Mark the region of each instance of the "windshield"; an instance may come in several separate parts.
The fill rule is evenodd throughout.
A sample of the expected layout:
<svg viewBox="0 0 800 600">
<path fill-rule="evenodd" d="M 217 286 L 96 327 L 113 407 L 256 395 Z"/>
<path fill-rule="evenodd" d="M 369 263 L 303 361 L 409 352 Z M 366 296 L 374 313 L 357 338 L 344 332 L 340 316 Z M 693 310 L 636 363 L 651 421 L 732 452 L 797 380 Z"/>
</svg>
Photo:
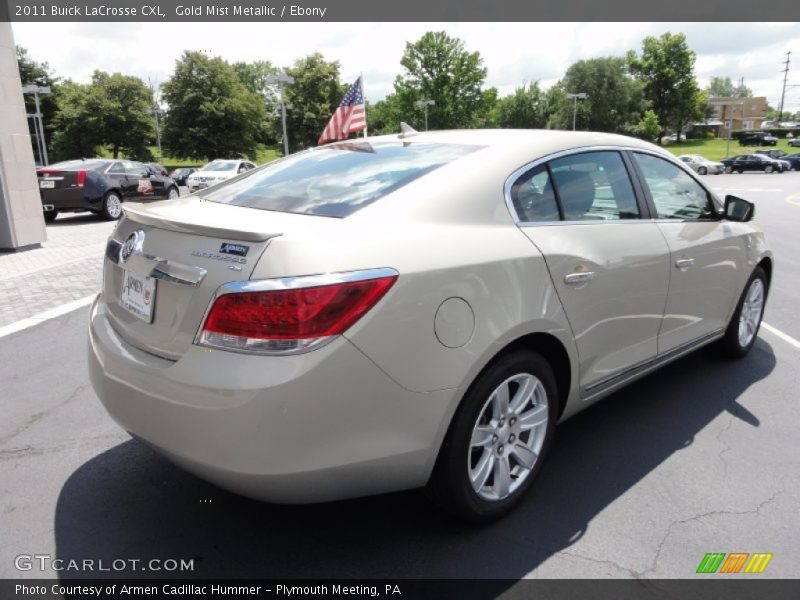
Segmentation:
<svg viewBox="0 0 800 600">
<path fill-rule="evenodd" d="M 209 171 L 232 171 L 236 169 L 238 162 L 234 161 L 227 161 L 217 160 L 213 161 L 202 168 L 202 170 Z"/>
<path fill-rule="evenodd" d="M 335 144 L 292 156 L 252 172 L 248 175 L 225 184 L 216 186 L 201 194 L 205 199 L 215 202 L 275 211 L 335 217 L 345 217 L 441 166 L 477 150 L 481 146 L 435 143 L 411 143 L 397 140 L 368 143 L 363 141 Z"/>
</svg>

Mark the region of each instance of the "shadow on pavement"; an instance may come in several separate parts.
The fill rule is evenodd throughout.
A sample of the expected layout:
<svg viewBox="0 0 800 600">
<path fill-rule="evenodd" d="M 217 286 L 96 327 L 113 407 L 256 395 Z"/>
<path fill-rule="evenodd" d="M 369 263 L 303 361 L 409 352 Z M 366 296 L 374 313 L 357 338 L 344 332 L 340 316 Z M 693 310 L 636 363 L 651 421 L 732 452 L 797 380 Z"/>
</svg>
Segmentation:
<svg viewBox="0 0 800 600">
<path fill-rule="evenodd" d="M 741 362 L 719 358 L 713 350 L 700 351 L 673 364 L 602 401 L 559 427 L 551 456 L 532 492 L 511 516 L 487 527 L 473 527 L 457 522 L 430 506 L 420 492 L 407 492 L 321 505 L 281 506 L 256 502 L 224 491 L 183 472 L 136 441 L 125 442 L 85 463 L 71 475 L 59 494 L 55 518 L 57 557 L 64 560 L 94 558 L 109 564 L 117 558 L 196 558 L 194 573 L 163 573 L 173 577 L 357 578 L 521 578 L 555 553 L 566 549 L 583 535 L 592 519 L 675 452 L 693 443 L 694 436 L 725 411 L 757 428 L 759 417 L 736 401 L 749 386 L 771 374 L 777 362 L 770 346 L 759 339 L 751 354 Z M 119 572 L 115 573 L 85 573 L 81 576 L 159 577 L 159 573 Z"/>
</svg>

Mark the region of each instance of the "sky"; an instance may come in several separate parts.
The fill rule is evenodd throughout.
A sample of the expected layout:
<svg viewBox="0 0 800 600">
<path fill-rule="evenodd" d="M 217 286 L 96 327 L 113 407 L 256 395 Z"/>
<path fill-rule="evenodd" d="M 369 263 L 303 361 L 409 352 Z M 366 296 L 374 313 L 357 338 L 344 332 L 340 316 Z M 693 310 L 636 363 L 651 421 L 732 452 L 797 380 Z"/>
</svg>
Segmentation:
<svg viewBox="0 0 800 600">
<path fill-rule="evenodd" d="M 12 23 L 16 43 L 26 48 L 35 61 L 48 62 L 59 76 L 86 83 L 95 69 L 134 75 L 160 84 L 168 78 L 183 50 L 202 50 L 231 62 L 263 60 L 284 67 L 313 52 L 320 51 L 327 60 L 339 60 L 343 82 L 350 82 L 363 72 L 366 98 L 374 104 L 391 92 L 395 76 L 403 71 L 400 62 L 407 41 L 417 41 L 426 31 L 441 30 L 464 41 L 467 50 L 480 52 L 488 72 L 485 86 L 496 86 L 503 97 L 523 83 L 538 81 L 545 89 L 557 82 L 571 64 L 582 59 L 624 55 L 629 49 L 640 51 L 643 37 L 669 32 L 684 32 L 689 46 L 697 55 L 695 73 L 703 88 L 713 76 L 731 77 L 735 81 L 742 77 L 756 96 L 766 96 L 771 106 L 779 106 L 787 50 L 793 52 L 788 83 L 797 86 L 786 89 L 785 111 L 800 111 L 800 24 L 796 23 Z"/>
</svg>

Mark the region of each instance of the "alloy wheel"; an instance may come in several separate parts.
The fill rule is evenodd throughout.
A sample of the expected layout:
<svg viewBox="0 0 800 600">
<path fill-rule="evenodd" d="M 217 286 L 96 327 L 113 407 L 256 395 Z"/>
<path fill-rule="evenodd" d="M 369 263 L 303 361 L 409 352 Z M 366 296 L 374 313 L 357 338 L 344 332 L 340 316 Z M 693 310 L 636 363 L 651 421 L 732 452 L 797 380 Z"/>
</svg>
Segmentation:
<svg viewBox="0 0 800 600">
<path fill-rule="evenodd" d="M 739 318 L 738 338 L 740 346 L 743 348 L 748 346 L 757 332 L 762 316 L 764 304 L 765 292 L 764 284 L 761 279 L 755 278 L 751 283 L 742 305 Z"/>
<path fill-rule="evenodd" d="M 547 394 L 541 381 L 530 373 L 520 373 L 511 376 L 497 386 L 485 402 L 474 425 L 467 458 L 469 478 L 473 489 L 482 499 L 493 501 L 503 500 L 513 494 L 523 483 L 530 474 L 539 457 L 546 435 L 549 416 Z"/>
</svg>

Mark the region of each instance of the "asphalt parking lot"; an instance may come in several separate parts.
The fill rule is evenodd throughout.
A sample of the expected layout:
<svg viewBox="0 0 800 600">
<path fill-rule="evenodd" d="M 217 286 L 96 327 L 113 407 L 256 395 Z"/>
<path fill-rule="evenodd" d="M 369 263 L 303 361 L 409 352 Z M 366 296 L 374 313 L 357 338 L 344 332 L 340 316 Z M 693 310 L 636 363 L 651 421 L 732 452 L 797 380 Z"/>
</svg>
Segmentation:
<svg viewBox="0 0 800 600">
<path fill-rule="evenodd" d="M 718 194 L 731 193 L 756 202 L 756 219 L 765 230 L 776 258 L 775 275 L 760 337 L 749 357 L 733 363 L 703 349 L 632 385 L 559 426 L 554 449 L 536 485 L 519 510 L 501 522 L 478 528 L 456 522 L 431 507 L 418 491 L 321 505 L 281 506 L 259 503 L 228 493 L 181 471 L 117 428 L 102 409 L 91 388 L 85 366 L 87 306 L 0 337 L 3 418 L 0 422 L 0 500 L 3 515 L 0 578 L 53 577 L 52 570 L 20 570 L 14 565 L 16 556 L 38 554 L 68 560 L 162 559 L 194 559 L 192 572 L 143 571 L 126 565 L 124 570 L 61 573 L 68 576 L 342 578 L 691 578 L 707 552 L 766 552 L 774 555 L 762 577 L 795 578 L 800 557 L 800 454 L 798 390 L 800 366 L 800 323 L 795 302 L 800 295 L 800 172 L 709 176 L 705 180 Z M 106 224 L 78 215 L 75 222 L 89 232 Z"/>
</svg>

